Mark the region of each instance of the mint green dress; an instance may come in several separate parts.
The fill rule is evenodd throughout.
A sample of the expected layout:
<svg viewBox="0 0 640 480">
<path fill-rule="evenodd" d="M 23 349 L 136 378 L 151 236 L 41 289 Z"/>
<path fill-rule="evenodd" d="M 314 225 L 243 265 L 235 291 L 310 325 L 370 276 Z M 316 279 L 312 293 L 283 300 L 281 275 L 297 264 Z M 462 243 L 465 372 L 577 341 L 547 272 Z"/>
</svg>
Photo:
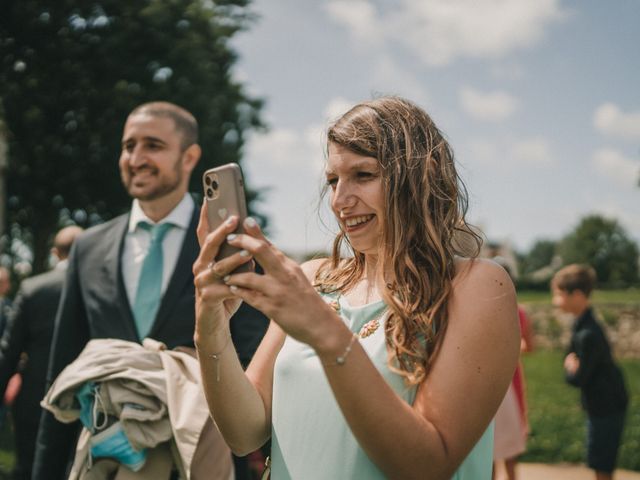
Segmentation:
<svg viewBox="0 0 640 480">
<path fill-rule="evenodd" d="M 271 479 L 277 480 L 373 480 L 386 478 L 383 474 L 366 455 L 351 432 L 333 395 L 318 357 L 313 349 L 306 344 L 287 337 L 275 363 L 273 394 L 272 427 Z M 416 387 L 407 387 L 400 376 L 390 371 L 387 365 L 387 354 L 383 322 L 372 335 L 358 340 L 377 368 L 394 391 L 409 404 L 414 403 Z M 451 480 L 491 480 L 493 439 L 492 424 L 481 438 L 453 476 Z M 369 321 L 382 315 L 387 306 L 381 301 L 358 307 L 350 307 L 345 297 L 323 294 L 326 301 L 338 300 L 340 307 L 340 315 L 355 334 Z"/>
</svg>

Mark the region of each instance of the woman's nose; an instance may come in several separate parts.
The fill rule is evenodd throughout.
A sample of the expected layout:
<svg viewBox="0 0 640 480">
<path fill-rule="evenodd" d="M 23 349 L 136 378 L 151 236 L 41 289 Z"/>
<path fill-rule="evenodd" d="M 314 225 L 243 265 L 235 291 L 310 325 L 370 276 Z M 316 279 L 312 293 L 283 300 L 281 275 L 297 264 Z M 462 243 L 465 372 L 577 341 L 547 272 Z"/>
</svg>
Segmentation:
<svg viewBox="0 0 640 480">
<path fill-rule="evenodd" d="M 331 203 L 334 210 L 339 211 L 352 206 L 355 204 L 355 196 L 352 190 L 346 182 L 338 181 L 336 184 L 335 190 L 333 190 Z"/>
</svg>

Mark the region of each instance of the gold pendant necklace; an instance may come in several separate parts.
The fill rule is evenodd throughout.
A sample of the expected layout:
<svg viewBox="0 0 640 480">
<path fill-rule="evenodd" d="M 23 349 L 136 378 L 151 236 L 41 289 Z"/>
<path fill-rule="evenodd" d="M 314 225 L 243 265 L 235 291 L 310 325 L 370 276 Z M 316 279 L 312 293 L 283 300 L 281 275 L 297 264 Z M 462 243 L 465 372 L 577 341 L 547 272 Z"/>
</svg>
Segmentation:
<svg viewBox="0 0 640 480">
<path fill-rule="evenodd" d="M 382 314 L 377 317 L 365 323 L 362 327 L 358 333 L 358 336 L 363 339 L 370 336 L 379 328 L 380 324 L 379 318 L 383 315 Z M 336 311 L 336 313 L 340 314 L 341 308 L 338 299 L 328 302 L 331 307 Z"/>
</svg>

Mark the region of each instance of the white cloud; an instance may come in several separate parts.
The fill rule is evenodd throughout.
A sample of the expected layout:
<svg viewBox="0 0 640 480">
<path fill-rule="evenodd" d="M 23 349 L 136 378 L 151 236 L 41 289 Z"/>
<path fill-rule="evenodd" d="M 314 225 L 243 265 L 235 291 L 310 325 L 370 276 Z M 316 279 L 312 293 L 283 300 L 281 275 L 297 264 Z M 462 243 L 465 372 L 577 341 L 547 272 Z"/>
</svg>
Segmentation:
<svg viewBox="0 0 640 480">
<path fill-rule="evenodd" d="M 515 97 L 505 92 L 498 91 L 483 93 L 468 87 L 459 90 L 459 100 L 462 107 L 470 116 L 483 120 L 492 121 L 499 121 L 504 120 L 512 115 L 517 108 L 518 102 Z"/>
<path fill-rule="evenodd" d="M 398 42 L 428 65 L 437 66 L 445 65 L 459 58 L 499 58 L 524 48 L 529 48 L 540 41 L 551 23 L 561 20 L 566 14 L 560 7 L 560 0 L 458 0 L 454 2 L 447 0 L 401 0 L 384 11 L 376 9 L 371 0 L 356 0 L 348 2 L 335 0 L 328 3 L 327 10 L 333 19 L 346 27 L 356 41 L 382 44 L 387 40 Z"/>
<path fill-rule="evenodd" d="M 640 163 L 629 158 L 617 151 L 612 149 L 600 149 L 592 156 L 592 165 L 595 171 L 613 180 L 621 186 L 627 188 L 634 188 L 637 184 L 640 173 Z"/>
<path fill-rule="evenodd" d="M 553 163 L 553 158 L 549 144 L 544 138 L 533 138 L 531 139 L 521 140 L 514 143 L 511 150 L 512 156 L 515 162 L 519 163 L 538 164 L 549 164 Z"/>
<path fill-rule="evenodd" d="M 299 138 L 293 130 L 287 129 L 277 129 L 264 134 L 260 134 L 253 136 L 248 145 L 249 151 L 249 156 L 255 158 L 260 158 L 264 161 L 276 166 L 284 166 L 291 165 L 295 160 L 294 152 L 299 149 Z"/>
<path fill-rule="evenodd" d="M 412 72 L 395 59 L 392 55 L 382 54 L 378 54 L 376 57 L 370 84 L 376 86 L 376 93 L 396 95 L 411 99 L 418 104 L 425 105 L 429 103 L 424 79 L 419 78 Z"/>
<path fill-rule="evenodd" d="M 551 147 L 546 139 L 538 137 L 524 139 L 508 140 L 499 139 L 494 141 L 484 138 L 474 138 L 468 144 L 468 148 L 463 147 L 459 150 L 467 160 L 463 163 L 470 165 L 474 164 L 484 167 L 494 167 L 498 166 L 502 169 L 517 169 L 523 166 L 546 166 L 554 163 L 554 158 Z"/>
<path fill-rule="evenodd" d="M 324 120 L 330 123 L 336 120 L 354 106 L 356 102 L 350 101 L 342 97 L 335 97 L 330 100 L 326 107 L 324 111 Z"/>
<path fill-rule="evenodd" d="M 612 103 L 605 103 L 596 109 L 593 119 L 594 125 L 601 133 L 610 136 L 630 140 L 636 140 L 640 139 L 640 111 L 627 113 L 621 111 L 619 107 Z"/>
<path fill-rule="evenodd" d="M 382 38 L 377 34 L 382 30 L 378 24 L 377 13 L 373 5 L 367 0 L 352 0 L 348 1 L 338 0 L 331 0 L 326 5 L 326 9 L 330 16 L 337 22 L 343 24 L 357 41 L 361 41 L 368 44 L 375 43 Z"/>
<path fill-rule="evenodd" d="M 394 31 L 396 38 L 420 56 L 424 62 L 430 65 L 445 65 L 459 58 L 499 58 L 515 51 L 535 45 L 543 36 L 549 24 L 562 18 L 564 14 L 560 9 L 559 0 L 461 0 L 454 2 L 447 0 L 404 0 L 404 8 L 398 12 Z"/>
</svg>

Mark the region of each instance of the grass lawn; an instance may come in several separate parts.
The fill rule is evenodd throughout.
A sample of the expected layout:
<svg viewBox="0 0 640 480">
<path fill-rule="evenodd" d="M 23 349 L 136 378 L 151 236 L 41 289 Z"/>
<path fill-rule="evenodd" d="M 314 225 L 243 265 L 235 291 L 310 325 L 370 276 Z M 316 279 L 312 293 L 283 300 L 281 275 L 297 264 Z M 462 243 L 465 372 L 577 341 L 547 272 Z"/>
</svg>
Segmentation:
<svg viewBox="0 0 640 480">
<path fill-rule="evenodd" d="M 522 456 L 521 461 L 552 463 L 564 462 L 584 463 L 585 453 L 585 416 L 580 406 L 579 390 L 564 383 L 562 371 L 563 354 L 559 352 L 541 351 L 524 356 L 524 360 L 529 410 L 529 417 L 532 433 L 528 443 L 528 451 Z M 640 471 L 640 392 L 640 359 L 624 359 L 619 362 L 623 368 L 631 400 L 628 412 L 618 466 L 630 470 Z"/>
<path fill-rule="evenodd" d="M 640 304 L 640 288 L 630 288 L 622 290 L 596 290 L 593 294 L 592 299 L 594 304 L 603 303 L 623 303 Z M 524 290 L 517 292 L 518 300 L 521 303 L 537 304 L 542 303 L 551 304 L 551 295 L 549 291 L 542 291 Z"/>
</svg>

